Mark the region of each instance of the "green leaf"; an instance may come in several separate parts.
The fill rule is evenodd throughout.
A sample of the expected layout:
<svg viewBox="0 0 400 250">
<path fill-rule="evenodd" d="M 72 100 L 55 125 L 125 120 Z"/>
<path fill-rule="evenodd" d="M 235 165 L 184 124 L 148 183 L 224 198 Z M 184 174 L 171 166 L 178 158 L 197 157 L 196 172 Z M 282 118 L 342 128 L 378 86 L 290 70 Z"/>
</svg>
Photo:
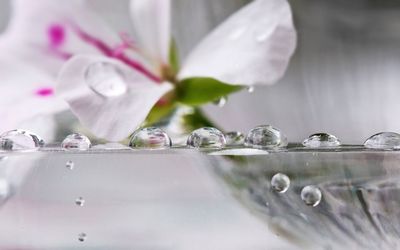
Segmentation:
<svg viewBox="0 0 400 250">
<path fill-rule="evenodd" d="M 170 104 L 159 106 L 155 105 L 152 109 L 148 115 L 146 119 L 145 124 L 147 126 L 153 125 L 159 122 L 164 118 L 168 116 L 175 109 L 176 105 L 176 103 L 168 103 Z"/>
<path fill-rule="evenodd" d="M 186 79 L 179 83 L 178 92 L 178 100 L 179 102 L 187 105 L 196 106 L 204 104 L 210 102 L 219 100 L 219 99 L 239 90 L 242 89 L 242 86 L 231 85 L 224 83 L 212 78 L 190 78 Z"/>
<path fill-rule="evenodd" d="M 169 61 L 171 69 L 176 73 L 179 71 L 180 67 L 179 53 L 178 52 L 177 45 L 174 39 L 171 39 L 170 45 L 169 56 Z"/>
</svg>

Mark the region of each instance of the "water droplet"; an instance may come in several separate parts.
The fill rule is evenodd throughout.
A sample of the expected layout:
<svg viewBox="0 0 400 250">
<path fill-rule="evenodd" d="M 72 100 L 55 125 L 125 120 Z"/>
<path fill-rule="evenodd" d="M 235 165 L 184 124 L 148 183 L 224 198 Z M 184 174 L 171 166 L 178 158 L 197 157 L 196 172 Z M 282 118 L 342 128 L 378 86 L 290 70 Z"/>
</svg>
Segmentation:
<svg viewBox="0 0 400 250">
<path fill-rule="evenodd" d="M 226 145 L 229 146 L 238 146 L 243 145 L 245 137 L 244 136 L 241 132 L 233 131 L 231 132 L 229 132 L 225 133 Z"/>
<path fill-rule="evenodd" d="M 172 144 L 171 140 L 167 133 L 162 130 L 162 129 L 154 127 L 147 127 L 149 128 L 145 128 L 135 131 L 132 136 L 130 141 L 129 146 L 133 148 L 150 149 L 163 149 L 170 148 Z"/>
<path fill-rule="evenodd" d="M 16 129 L 18 130 L 13 130 L 3 133 L 0 137 L 0 146 L 1 150 L 6 150 L 10 151 L 19 150 L 29 150 L 36 149 L 44 145 L 44 141 L 38 136 L 28 131 L 24 130 Z"/>
<path fill-rule="evenodd" d="M 224 135 L 222 132 L 215 128 L 209 127 L 205 127 L 196 130 L 191 133 L 188 138 L 187 143 L 188 146 L 194 148 L 216 149 L 220 149 L 224 147 L 226 143 L 226 140 Z"/>
<path fill-rule="evenodd" d="M 301 192 L 301 198 L 304 202 L 306 205 L 315 207 L 316 206 L 320 203 L 322 198 L 322 194 L 319 188 L 313 185 L 309 185 L 309 186 L 304 187 Z"/>
<path fill-rule="evenodd" d="M 221 97 L 221 98 L 213 102 L 214 104 L 221 108 L 225 106 L 227 102 L 227 98 L 225 97 Z"/>
<path fill-rule="evenodd" d="M 83 242 L 87 239 L 87 235 L 84 233 L 80 233 L 78 236 L 78 240 L 81 242 Z"/>
<path fill-rule="evenodd" d="M 313 148 L 318 148 L 337 147 L 341 145 L 341 144 L 340 140 L 335 136 L 330 134 L 324 133 L 315 133 L 317 134 L 310 135 L 309 138 L 308 138 L 303 141 L 303 145 L 306 147 Z"/>
<path fill-rule="evenodd" d="M 85 75 L 85 79 L 90 88 L 96 93 L 107 98 L 121 96 L 127 92 L 127 86 L 122 72 L 116 68 L 116 66 L 110 63 L 102 62 L 98 62 L 89 66 L 86 71 Z"/>
<path fill-rule="evenodd" d="M 66 137 L 62 143 L 62 148 L 70 150 L 87 150 L 91 147 L 91 143 L 89 139 L 85 136 L 81 134 L 77 133 L 75 133 L 70 135 L 69 135 Z"/>
<path fill-rule="evenodd" d="M 85 200 L 81 197 L 80 197 L 75 200 L 75 204 L 78 206 L 82 206 L 80 207 L 84 206 Z"/>
<path fill-rule="evenodd" d="M 73 170 L 74 166 L 75 165 L 73 161 L 68 161 L 66 162 L 66 166 L 69 170 Z"/>
<path fill-rule="evenodd" d="M 271 127 L 273 126 L 267 125 L 263 125 L 255 128 L 251 130 L 248 134 L 245 139 L 245 146 L 256 148 L 265 148 L 284 147 L 288 144 L 286 136 L 278 129 Z"/>
<path fill-rule="evenodd" d="M 274 190 L 279 193 L 283 193 L 287 191 L 290 185 L 290 180 L 288 176 L 284 174 L 280 173 L 278 173 L 274 175 L 271 180 L 271 185 Z"/>
<path fill-rule="evenodd" d="M 0 204 L 1 204 L 6 201 L 9 197 L 11 192 L 11 187 L 9 183 L 6 179 L 0 179 Z"/>
<path fill-rule="evenodd" d="M 400 149 L 400 134 L 392 132 L 383 132 L 374 135 L 367 139 L 364 144 L 365 147 L 373 149 Z"/>
<path fill-rule="evenodd" d="M 249 93 L 253 93 L 255 91 L 255 87 L 253 86 L 251 86 L 247 88 L 247 92 Z"/>
</svg>

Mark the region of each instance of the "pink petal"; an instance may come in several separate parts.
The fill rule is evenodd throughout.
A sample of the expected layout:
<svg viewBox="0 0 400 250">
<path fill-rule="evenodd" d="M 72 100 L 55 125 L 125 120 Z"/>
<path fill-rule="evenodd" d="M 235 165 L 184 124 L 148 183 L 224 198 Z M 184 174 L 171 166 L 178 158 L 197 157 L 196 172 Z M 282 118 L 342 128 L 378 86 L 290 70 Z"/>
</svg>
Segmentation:
<svg viewBox="0 0 400 250">
<path fill-rule="evenodd" d="M 92 131 L 95 135 L 113 141 L 119 141 L 129 136 L 145 119 L 147 115 L 156 102 L 166 93 L 173 88 L 169 83 L 158 84 L 150 79 L 117 60 L 99 56 L 80 56 L 74 57 L 65 64 L 59 76 L 58 82 L 57 93 L 63 97 L 68 103 L 73 113 L 78 117 L 82 124 Z M 99 72 L 90 73 L 93 68 L 99 66 Z M 100 67 L 107 67 L 103 69 Z"/>
<path fill-rule="evenodd" d="M 243 85 L 266 84 L 273 84 L 283 76 L 296 46 L 296 33 L 293 24 L 292 15 L 290 7 L 286 0 L 256 0 L 249 4 L 229 18 L 201 42 L 197 47 L 189 56 L 184 64 L 179 76 L 181 79 L 192 77 L 211 77 L 227 83 Z"/>
<path fill-rule="evenodd" d="M 170 0 L 131 0 L 131 15 L 138 42 L 138 46 L 145 51 L 145 52 L 152 60 L 161 64 L 168 64 L 170 42 L 171 38 L 170 24 L 171 22 L 171 6 Z M 160 66 L 159 64 L 154 66 Z"/>
</svg>

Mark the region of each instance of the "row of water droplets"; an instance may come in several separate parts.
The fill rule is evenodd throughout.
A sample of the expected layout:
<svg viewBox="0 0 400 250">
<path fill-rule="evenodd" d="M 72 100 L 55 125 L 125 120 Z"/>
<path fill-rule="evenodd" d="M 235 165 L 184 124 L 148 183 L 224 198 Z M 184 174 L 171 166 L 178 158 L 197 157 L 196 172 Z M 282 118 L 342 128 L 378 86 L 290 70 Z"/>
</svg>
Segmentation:
<svg viewBox="0 0 400 250">
<path fill-rule="evenodd" d="M 188 147 L 200 149 L 221 149 L 227 147 L 239 147 L 243 146 L 251 148 L 264 149 L 285 148 L 288 144 L 287 137 L 278 129 L 268 125 L 263 125 L 250 130 L 246 136 L 239 132 L 229 132 L 224 134 L 218 129 L 211 127 L 206 127 L 195 130 L 188 136 L 187 143 Z M 43 147 L 45 144 L 44 140 L 34 133 L 24 130 L 18 129 L 6 132 L 0 135 L 0 150 L 7 151 L 33 150 Z M 167 133 L 160 128 L 154 127 L 147 127 L 135 131 L 131 137 L 129 144 L 130 148 L 145 149 L 166 149 L 172 147 L 172 142 Z M 400 149 L 400 134 L 392 132 L 382 132 L 372 136 L 365 141 L 364 147 L 373 149 L 392 150 L 396 150 Z M 318 133 L 310 136 L 302 142 L 303 146 L 307 148 L 333 148 L 341 146 L 341 142 L 336 136 L 325 133 Z M 91 148 L 91 141 L 85 136 L 77 132 L 66 137 L 61 144 L 62 148 L 68 150 L 87 150 Z M 123 149 L 122 144 L 118 147 L 111 143 L 108 148 Z"/>
</svg>

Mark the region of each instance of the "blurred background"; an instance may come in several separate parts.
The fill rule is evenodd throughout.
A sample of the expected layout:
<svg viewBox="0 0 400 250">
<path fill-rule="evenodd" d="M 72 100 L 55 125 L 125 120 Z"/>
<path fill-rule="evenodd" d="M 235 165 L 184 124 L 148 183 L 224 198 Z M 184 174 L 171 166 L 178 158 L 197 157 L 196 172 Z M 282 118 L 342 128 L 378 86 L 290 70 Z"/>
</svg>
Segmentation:
<svg viewBox="0 0 400 250">
<path fill-rule="evenodd" d="M 242 92 L 231 96 L 226 105 L 222 108 L 212 105 L 206 106 L 206 112 L 220 125 L 227 130 L 240 130 L 245 132 L 259 124 L 271 124 L 283 130 L 291 141 L 300 141 L 315 132 L 328 132 L 336 135 L 346 143 L 361 143 L 372 134 L 383 131 L 400 132 L 400 120 L 398 113 L 400 106 L 399 64 L 400 60 L 400 1 L 356 0 L 351 1 L 341 0 L 292 0 L 291 4 L 294 14 L 295 25 L 298 31 L 298 46 L 285 77 L 272 87 L 257 87 L 253 93 Z M 249 1 L 243 0 L 175 0 L 173 13 L 174 33 L 183 57 L 199 42 L 201 38 L 232 13 Z M 130 30 L 130 22 L 126 8 L 129 1 L 92 0 L 92 7 L 120 30 Z M 0 30 L 5 28 L 10 15 L 10 0 L 0 0 Z"/>
</svg>

